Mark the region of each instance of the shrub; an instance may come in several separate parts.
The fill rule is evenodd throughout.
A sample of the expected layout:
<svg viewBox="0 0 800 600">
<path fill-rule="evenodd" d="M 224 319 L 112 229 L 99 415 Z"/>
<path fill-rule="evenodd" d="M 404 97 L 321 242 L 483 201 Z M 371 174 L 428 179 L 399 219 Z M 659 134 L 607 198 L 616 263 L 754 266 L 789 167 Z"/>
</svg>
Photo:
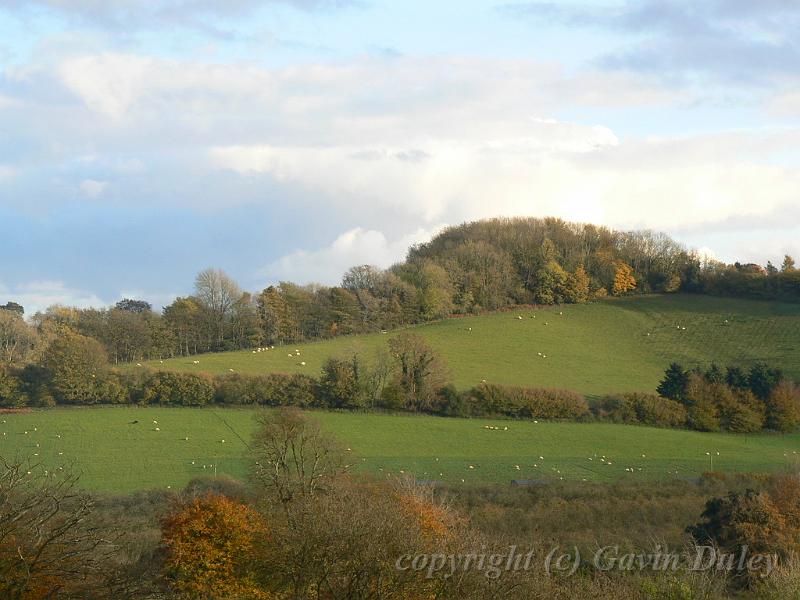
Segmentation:
<svg viewBox="0 0 800 600">
<path fill-rule="evenodd" d="M 216 401 L 223 404 L 246 405 L 287 406 L 309 407 L 324 405 L 318 398 L 317 384 L 315 379 L 307 375 L 297 374 L 291 375 L 275 373 L 261 376 L 251 376 L 236 374 L 228 374 L 218 377 L 214 380 Z"/>
<path fill-rule="evenodd" d="M 589 415 L 589 408 L 585 397 L 573 391 L 556 389 L 523 388 L 482 383 L 467 392 L 466 397 L 471 416 L 504 416 L 513 418 L 532 419 L 538 418 L 547 419 L 580 419 Z"/>
<path fill-rule="evenodd" d="M 209 376 L 169 372 L 156 372 L 150 376 L 144 385 L 141 400 L 142 404 L 149 404 L 156 403 L 164 405 L 201 406 L 213 401 L 214 389 L 212 381 Z"/>
<path fill-rule="evenodd" d="M 628 423 L 641 424 L 659 427 L 680 427 L 686 424 L 687 414 L 686 409 L 678 402 L 652 394 L 638 393 L 624 393 L 604 397 L 592 407 L 594 415 L 599 419 L 612 421 L 616 423 Z"/>
</svg>

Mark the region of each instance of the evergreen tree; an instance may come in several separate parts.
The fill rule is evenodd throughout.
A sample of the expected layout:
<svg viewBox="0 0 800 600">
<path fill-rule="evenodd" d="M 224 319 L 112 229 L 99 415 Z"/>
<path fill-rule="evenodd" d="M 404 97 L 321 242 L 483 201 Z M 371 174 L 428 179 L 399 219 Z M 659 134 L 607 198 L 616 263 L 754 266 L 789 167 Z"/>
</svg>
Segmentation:
<svg viewBox="0 0 800 600">
<path fill-rule="evenodd" d="M 689 375 L 679 363 L 672 363 L 665 372 L 664 378 L 657 388 L 657 392 L 663 397 L 683 402 L 685 398 L 686 391 L 689 379 Z"/>
</svg>

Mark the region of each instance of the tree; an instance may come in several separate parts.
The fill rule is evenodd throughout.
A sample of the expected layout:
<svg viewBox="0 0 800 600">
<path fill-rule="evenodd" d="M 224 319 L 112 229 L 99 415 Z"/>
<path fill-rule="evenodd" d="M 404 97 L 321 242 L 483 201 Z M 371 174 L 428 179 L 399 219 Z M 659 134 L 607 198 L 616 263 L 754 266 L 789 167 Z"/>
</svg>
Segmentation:
<svg viewBox="0 0 800 600">
<path fill-rule="evenodd" d="M 57 402 L 72 404 L 91 404 L 100 401 L 101 381 L 107 372 L 108 364 L 105 352 L 100 343 L 93 339 L 73 332 L 66 332 L 53 340 L 43 356 L 41 362 L 45 383 L 52 393 Z"/>
<path fill-rule="evenodd" d="M 687 527 L 686 531 L 700 544 L 712 544 L 723 552 L 738 555 L 745 547 L 749 555 L 778 553 L 780 559 L 786 559 L 796 547 L 797 530 L 788 528 L 785 519 L 767 491 L 757 492 L 749 489 L 742 493 L 729 493 L 727 497 L 717 498 L 708 501 L 702 514 L 703 522 Z M 734 572 L 734 579 L 744 586 L 758 579 L 759 573 L 745 570 Z"/>
<path fill-rule="evenodd" d="M 119 310 L 138 314 L 151 312 L 152 306 L 149 302 L 142 300 L 130 299 L 126 298 L 115 303 L 115 308 Z"/>
<path fill-rule="evenodd" d="M 772 390 L 766 401 L 767 411 L 767 427 L 773 430 L 783 432 L 793 432 L 800 424 L 800 390 L 797 386 L 786 380 L 781 380 Z"/>
<path fill-rule="evenodd" d="M 382 272 L 378 267 L 371 265 L 358 265 L 350 268 L 344 275 L 342 281 L 342 287 L 352 292 L 360 290 L 366 290 L 372 293 L 376 293 L 382 277 Z"/>
<path fill-rule="evenodd" d="M 396 375 L 395 384 L 401 393 L 404 404 L 407 409 L 418 411 L 427 411 L 433 408 L 436 398 L 436 392 L 445 384 L 445 366 L 441 359 L 422 337 L 415 334 L 403 333 L 389 341 L 390 353 L 396 364 Z"/>
<path fill-rule="evenodd" d="M 189 297 L 184 298 L 178 297 L 168 306 L 163 309 L 163 316 L 168 328 L 172 333 L 176 341 L 179 354 L 188 355 L 198 352 L 200 340 L 200 317 L 201 309 L 196 299 Z"/>
<path fill-rule="evenodd" d="M 258 429 L 250 446 L 254 463 L 253 476 L 254 482 L 278 504 L 289 518 L 289 504 L 300 498 L 309 498 L 330 487 L 338 476 L 344 472 L 343 453 L 339 444 L 331 435 L 321 429 L 318 423 L 294 408 L 281 408 L 268 412 L 263 412 L 257 416 Z"/>
<path fill-rule="evenodd" d="M 233 306 L 242 297 L 242 292 L 238 285 L 223 271 L 218 269 L 207 269 L 197 274 L 195 281 L 195 295 L 199 304 L 206 312 L 209 320 L 210 332 L 213 336 L 214 347 L 219 349 L 223 347 L 225 339 L 225 328 Z"/>
<path fill-rule="evenodd" d="M 630 266 L 622 261 L 618 261 L 615 265 L 615 269 L 612 290 L 612 294 L 616 296 L 623 295 L 636 288 L 637 283 Z"/>
<path fill-rule="evenodd" d="M 666 398 L 683 402 L 689 378 L 688 374 L 679 363 L 671 363 L 657 389 L 658 394 Z"/>
<path fill-rule="evenodd" d="M 707 382 L 717 384 L 725 382 L 725 376 L 720 367 L 716 363 L 712 363 L 709 368 L 705 371 L 704 376 Z"/>
<path fill-rule="evenodd" d="M 782 370 L 768 367 L 765 363 L 758 363 L 752 366 L 748 374 L 748 387 L 756 396 L 763 401 L 767 400 L 772 392 L 783 378 Z"/>
<path fill-rule="evenodd" d="M 260 326 L 263 333 L 265 342 L 269 344 L 280 344 L 290 342 L 299 338 L 299 324 L 295 315 L 279 288 L 270 285 L 260 293 L 257 299 L 257 310 L 260 321 Z"/>
<path fill-rule="evenodd" d="M 79 598 L 126 597 L 118 587 L 114 537 L 93 523 L 94 503 L 91 497 L 77 490 L 77 477 L 61 469 L 51 473 L 40 464 L 26 460 L 8 460 L 0 455 L 0 597 L 7 600 L 29 600 L 51 598 Z"/>
<path fill-rule="evenodd" d="M 350 360 L 331 357 L 324 363 L 319 383 L 321 394 L 330 408 L 355 408 L 362 407 L 366 404 L 365 374 L 358 356 L 354 354 Z"/>
<path fill-rule="evenodd" d="M 788 273 L 796 271 L 795 265 L 795 261 L 792 256 L 786 254 L 784 257 L 781 268 L 781 273 Z"/>
<path fill-rule="evenodd" d="M 0 310 L 4 310 L 16 313 L 20 316 L 24 316 L 24 308 L 21 304 L 12 301 L 8 301 L 5 305 L 0 305 Z"/>
<path fill-rule="evenodd" d="M 25 406 L 28 402 L 28 395 L 25 390 L 21 378 L 7 366 L 0 364 L 0 407 L 20 407 Z"/>
<path fill-rule="evenodd" d="M 18 312 L 11 310 L 0 310 L 0 364 L 24 364 L 33 354 L 38 342 L 38 336 L 34 328 L 27 324 Z"/>
<path fill-rule="evenodd" d="M 252 508 L 221 495 L 211 493 L 186 503 L 162 521 L 162 544 L 165 550 L 164 571 L 171 588 L 186 598 L 223 600 L 229 598 L 256 600 L 274 598 L 271 594 L 260 588 L 257 581 L 262 575 L 259 565 L 269 539 L 267 524 L 259 513 Z"/>
<path fill-rule="evenodd" d="M 734 389 L 744 390 L 749 388 L 748 377 L 740 367 L 727 367 L 725 380 L 728 386 Z"/>
<path fill-rule="evenodd" d="M 577 266 L 573 273 L 568 277 L 566 300 L 572 303 L 584 303 L 588 301 L 590 288 L 590 279 L 583 265 L 582 264 Z"/>
</svg>

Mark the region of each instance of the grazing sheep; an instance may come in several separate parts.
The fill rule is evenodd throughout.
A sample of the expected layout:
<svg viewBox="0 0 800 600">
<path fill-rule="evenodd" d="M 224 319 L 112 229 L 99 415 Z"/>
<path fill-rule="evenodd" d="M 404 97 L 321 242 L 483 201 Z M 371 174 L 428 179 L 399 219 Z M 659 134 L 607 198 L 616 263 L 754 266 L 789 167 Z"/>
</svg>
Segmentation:
<svg viewBox="0 0 800 600">
<path fill-rule="evenodd" d="M 157 427 L 156 426 L 155 431 L 160 431 L 160 429 L 161 428 Z"/>
<path fill-rule="evenodd" d="M 304 361 L 303 361 L 299 364 L 302 366 L 306 366 L 306 362 Z"/>
</svg>

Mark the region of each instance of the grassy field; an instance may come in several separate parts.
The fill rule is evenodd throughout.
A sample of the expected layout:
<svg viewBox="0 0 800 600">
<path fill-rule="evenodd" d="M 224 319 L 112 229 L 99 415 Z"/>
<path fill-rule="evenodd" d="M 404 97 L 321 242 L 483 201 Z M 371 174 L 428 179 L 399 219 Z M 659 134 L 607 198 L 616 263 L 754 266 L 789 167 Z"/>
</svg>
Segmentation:
<svg viewBox="0 0 800 600">
<path fill-rule="evenodd" d="M 800 454 L 800 435 L 761 435 L 739 436 L 605 424 L 584 424 L 451 419 L 422 416 L 373 415 L 315 412 L 315 416 L 351 450 L 353 468 L 382 476 L 401 473 L 458 484 L 491 483 L 507 484 L 513 479 L 561 478 L 602 482 L 623 478 L 659 479 L 694 476 L 711 468 L 728 471 L 772 471 L 795 465 Z M 29 455 L 51 472 L 62 465 L 82 473 L 81 485 L 90 490 L 125 492 L 148 488 L 179 488 L 198 475 L 227 474 L 241 479 L 247 473 L 246 446 L 254 426 L 252 409 L 186 409 L 109 407 L 103 408 L 54 409 L 38 412 L 0 415 L 0 456 Z M 486 430 L 485 425 L 499 426 L 499 430 Z"/>
<path fill-rule="evenodd" d="M 485 379 L 490 382 L 528 386 L 569 388 L 592 396 L 615 391 L 654 390 L 668 363 L 676 359 L 686 366 L 704 365 L 713 362 L 746 366 L 760 360 L 781 366 L 790 374 L 800 380 L 800 305 L 791 304 L 682 295 L 614 299 L 592 304 L 518 311 L 444 321 L 411 328 L 423 336 L 445 357 L 455 384 L 464 389 Z M 280 348 L 255 354 L 250 351 L 209 354 L 147 363 L 154 368 L 221 373 L 233 370 L 244 373 L 289 372 L 318 373 L 325 358 L 359 351 L 367 356 L 393 333 L 347 337 Z M 297 348 L 302 356 L 287 356 Z"/>
</svg>

